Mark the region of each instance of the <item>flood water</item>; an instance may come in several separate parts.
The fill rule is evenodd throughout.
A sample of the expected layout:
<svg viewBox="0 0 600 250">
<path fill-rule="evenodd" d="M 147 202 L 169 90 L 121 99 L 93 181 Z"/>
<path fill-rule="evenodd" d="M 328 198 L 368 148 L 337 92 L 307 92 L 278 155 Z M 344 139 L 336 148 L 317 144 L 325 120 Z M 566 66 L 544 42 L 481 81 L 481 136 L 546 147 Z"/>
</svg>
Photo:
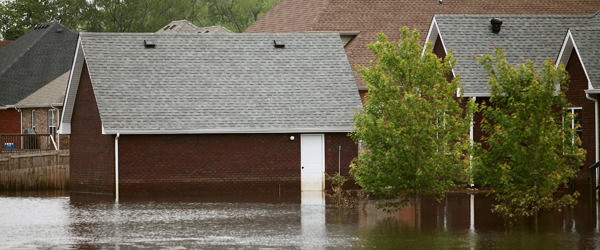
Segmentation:
<svg viewBox="0 0 600 250">
<path fill-rule="evenodd" d="M 343 211 L 326 204 L 321 193 L 303 193 L 283 195 L 267 195 L 263 194 L 236 196 L 217 195 L 210 197 L 151 197 L 123 199 L 116 203 L 110 197 L 86 196 L 70 196 L 66 191 L 46 192 L 0 193 L 0 249 L 216 249 L 600 249 L 600 234 L 598 230 L 597 210 L 593 210 L 587 197 L 581 196 L 577 207 L 559 212 L 541 214 L 537 229 L 530 220 L 521 221 L 518 227 L 505 227 L 502 219 L 489 211 L 493 200 L 482 193 L 460 193 L 450 194 L 440 203 L 422 197 L 417 205 L 391 214 L 375 209 L 373 203 L 358 211 Z"/>
</svg>

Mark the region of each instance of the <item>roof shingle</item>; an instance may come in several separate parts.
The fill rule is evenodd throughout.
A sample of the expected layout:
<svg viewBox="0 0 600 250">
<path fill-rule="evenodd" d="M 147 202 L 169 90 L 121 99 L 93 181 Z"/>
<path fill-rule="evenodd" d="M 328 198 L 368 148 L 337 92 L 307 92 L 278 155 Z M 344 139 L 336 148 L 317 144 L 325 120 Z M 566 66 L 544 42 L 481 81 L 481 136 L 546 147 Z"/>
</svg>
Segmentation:
<svg viewBox="0 0 600 250">
<path fill-rule="evenodd" d="M 353 123 L 354 112 L 362 107 L 352 73 L 338 34 L 207 34 L 200 36 L 193 34 L 133 34 L 81 33 L 81 39 L 100 114 L 105 131 L 169 131 L 266 130 L 316 128 L 343 128 L 349 131 Z M 156 43 L 155 48 L 145 48 L 143 42 L 148 39 Z M 285 41 L 285 48 L 274 48 L 274 40 Z"/>
<path fill-rule="evenodd" d="M 423 41 L 434 14 L 590 14 L 600 10 L 600 0 L 505 0 L 499 1 L 463 0 L 450 0 L 444 1 L 443 5 L 439 5 L 438 0 L 293 0 L 282 0 L 246 30 L 245 33 L 265 33 L 288 32 L 321 31 L 360 31 L 359 35 L 350 42 L 345 48 L 350 62 L 365 65 L 374 58 L 364 44 L 376 42 L 376 34 L 383 31 L 390 40 L 396 40 L 400 38 L 399 29 L 404 26 L 420 30 Z M 354 75 L 359 87 L 364 85 L 353 66 Z"/>
</svg>

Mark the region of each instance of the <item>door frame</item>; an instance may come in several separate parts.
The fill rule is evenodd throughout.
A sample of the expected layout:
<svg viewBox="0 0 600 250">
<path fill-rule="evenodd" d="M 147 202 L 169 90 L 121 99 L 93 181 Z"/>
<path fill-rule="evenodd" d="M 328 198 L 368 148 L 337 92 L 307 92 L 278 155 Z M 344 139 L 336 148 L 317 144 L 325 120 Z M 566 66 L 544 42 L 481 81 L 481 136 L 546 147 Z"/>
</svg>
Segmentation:
<svg viewBox="0 0 600 250">
<path fill-rule="evenodd" d="M 321 190 L 324 190 L 325 186 L 325 180 L 324 176 L 325 172 L 325 134 L 301 134 L 300 137 L 300 145 L 301 149 L 300 154 L 301 152 L 300 158 L 301 176 L 300 174 L 301 180 L 301 188 L 302 186 L 302 171 L 303 173 L 302 164 L 302 143 L 304 136 L 320 136 L 321 140 L 321 172 L 320 170 L 321 176 Z M 302 187 L 301 190 L 302 192 Z"/>
</svg>

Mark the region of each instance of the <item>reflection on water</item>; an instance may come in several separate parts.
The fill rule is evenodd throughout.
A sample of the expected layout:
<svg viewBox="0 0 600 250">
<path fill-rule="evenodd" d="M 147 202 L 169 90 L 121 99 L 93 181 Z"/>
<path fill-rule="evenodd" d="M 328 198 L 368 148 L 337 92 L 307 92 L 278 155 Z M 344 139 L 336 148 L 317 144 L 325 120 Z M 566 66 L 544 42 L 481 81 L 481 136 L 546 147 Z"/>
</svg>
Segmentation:
<svg viewBox="0 0 600 250">
<path fill-rule="evenodd" d="M 598 230 L 597 216 L 598 210 L 593 210 L 589 201 L 582 196 L 577 207 L 554 213 L 541 213 L 537 231 L 530 220 L 522 221 L 519 228 L 505 228 L 502 219 L 490 211 L 493 200 L 483 194 L 469 194 L 463 193 L 449 194 L 440 204 L 427 197 L 420 197 L 416 205 L 391 214 L 376 209 L 374 201 L 368 204 L 364 211 L 357 212 L 341 211 L 325 205 L 323 193 L 317 192 L 306 192 L 282 196 L 276 195 L 193 197 L 152 197 L 123 199 L 117 204 L 110 197 L 70 196 L 63 192 L 0 193 L 0 249 L 78 248 L 109 249 L 149 248 L 170 249 L 259 249 L 426 249 L 600 249 L 600 234 Z"/>
</svg>

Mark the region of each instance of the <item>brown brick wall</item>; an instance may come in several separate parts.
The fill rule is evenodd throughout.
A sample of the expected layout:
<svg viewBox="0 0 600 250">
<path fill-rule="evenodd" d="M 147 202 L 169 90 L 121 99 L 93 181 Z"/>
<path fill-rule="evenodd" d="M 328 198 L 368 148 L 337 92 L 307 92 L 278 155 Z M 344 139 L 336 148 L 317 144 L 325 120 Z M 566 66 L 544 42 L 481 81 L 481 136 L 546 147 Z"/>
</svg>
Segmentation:
<svg viewBox="0 0 600 250">
<path fill-rule="evenodd" d="M 194 193 L 205 193 L 222 192 L 235 193 L 258 192 L 269 193 L 278 192 L 280 187 L 283 192 L 297 192 L 300 187 L 300 134 L 208 134 L 210 135 L 122 135 L 119 140 L 119 174 L 120 194 L 171 193 L 177 192 Z M 357 147 L 345 133 L 332 133 L 325 136 L 326 172 L 332 174 L 338 171 L 338 160 L 339 146 L 342 147 L 340 159 L 342 174 L 347 176 L 350 162 L 357 154 Z M 289 139 L 291 135 L 295 137 L 294 142 Z"/>
<path fill-rule="evenodd" d="M 569 72 L 569 88 L 567 92 L 567 98 L 572 107 L 582 107 L 583 117 L 583 124 L 581 124 L 583 132 L 582 139 L 582 146 L 587 152 L 582 171 L 578 172 L 575 184 L 576 184 L 576 189 L 580 192 L 585 192 L 589 190 L 589 186 L 587 183 L 587 177 L 589 176 L 589 172 L 588 168 L 595 163 L 595 105 L 594 101 L 587 99 L 584 90 L 588 89 L 588 81 L 576 51 L 573 49 L 565 69 Z M 598 95 L 592 95 L 592 98 L 598 98 Z"/>
<path fill-rule="evenodd" d="M 84 63 L 80 82 L 75 101 L 71 124 L 70 176 L 70 192 L 84 192 L 114 194 L 114 135 L 101 135 L 102 131 L 101 122 L 87 67 Z"/>
<path fill-rule="evenodd" d="M 5 110 L 0 110 L 0 134 L 17 134 L 21 133 L 20 126 L 21 128 L 21 113 L 15 109 L 7 109 Z"/>
</svg>

